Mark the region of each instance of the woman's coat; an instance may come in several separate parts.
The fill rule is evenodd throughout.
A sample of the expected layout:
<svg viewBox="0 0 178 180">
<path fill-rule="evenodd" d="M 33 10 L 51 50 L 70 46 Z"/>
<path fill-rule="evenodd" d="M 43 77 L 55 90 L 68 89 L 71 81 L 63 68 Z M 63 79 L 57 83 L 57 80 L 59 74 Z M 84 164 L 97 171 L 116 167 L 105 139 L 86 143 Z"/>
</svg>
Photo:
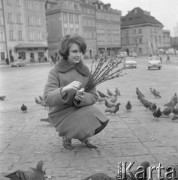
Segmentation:
<svg viewBox="0 0 178 180">
<path fill-rule="evenodd" d="M 85 89 L 90 79 L 91 75 L 89 70 L 87 66 L 81 61 L 75 66 L 71 64 L 67 61 L 62 59 L 62 60 L 58 62 L 54 68 L 49 72 L 48 79 L 44 89 L 44 98 L 45 102 L 49 107 L 49 117 L 53 125 L 59 133 L 60 136 L 64 136 L 68 138 L 82 139 L 86 137 L 94 134 L 95 130 L 101 126 L 100 122 L 106 122 L 108 119 L 97 107 L 93 106 L 96 102 L 98 97 L 95 88 L 94 88 L 88 92 L 84 92 L 84 98 L 79 104 L 74 98 L 76 91 L 72 90 L 63 97 L 61 97 L 61 88 L 65 86 L 74 81 L 78 81 L 81 82 L 81 88 Z"/>
</svg>

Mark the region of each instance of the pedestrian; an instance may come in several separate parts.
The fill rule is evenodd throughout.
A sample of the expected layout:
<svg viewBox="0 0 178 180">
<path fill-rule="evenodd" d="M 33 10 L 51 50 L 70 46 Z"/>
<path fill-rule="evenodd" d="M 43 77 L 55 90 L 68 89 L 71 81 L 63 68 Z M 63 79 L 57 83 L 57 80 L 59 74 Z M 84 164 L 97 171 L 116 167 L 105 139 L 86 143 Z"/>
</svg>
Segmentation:
<svg viewBox="0 0 178 180">
<path fill-rule="evenodd" d="M 170 58 L 169 54 L 167 54 L 167 58 L 166 63 L 169 63 L 170 65 Z"/>
<path fill-rule="evenodd" d="M 81 36 L 75 35 L 72 36 L 68 35 L 64 37 L 61 43 L 61 47 L 59 51 L 62 58 L 56 64 L 49 73 L 47 82 L 44 89 L 44 98 L 45 102 L 49 107 L 49 118 L 52 124 L 57 130 L 59 135 L 63 140 L 63 144 L 64 148 L 69 149 L 73 149 L 72 145 L 71 143 L 72 139 L 77 139 L 84 144 L 89 148 L 98 148 L 89 142 L 88 138 L 98 133 L 105 128 L 109 120 L 98 108 L 93 105 L 96 103 L 98 97 L 96 91 L 96 87 L 87 92 L 83 91 L 87 86 L 90 81 L 91 76 L 90 71 L 83 61 L 83 58 L 86 51 L 86 44 L 84 40 Z"/>
<path fill-rule="evenodd" d="M 6 60 L 6 65 L 9 65 L 9 61 L 8 57 L 4 60 Z"/>
</svg>

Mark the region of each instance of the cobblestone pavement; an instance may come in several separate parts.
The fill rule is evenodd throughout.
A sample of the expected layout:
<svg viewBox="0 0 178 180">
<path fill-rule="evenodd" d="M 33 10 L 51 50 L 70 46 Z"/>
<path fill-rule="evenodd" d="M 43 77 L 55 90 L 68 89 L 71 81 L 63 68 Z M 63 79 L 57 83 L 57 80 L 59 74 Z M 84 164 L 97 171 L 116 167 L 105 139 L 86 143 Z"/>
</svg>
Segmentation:
<svg viewBox="0 0 178 180">
<path fill-rule="evenodd" d="M 20 68 L 0 68 L 0 79 L 1 77 L 0 95 L 6 95 L 5 101 L 0 101 L 0 172 L 11 172 L 18 169 L 25 169 L 29 167 L 34 167 L 39 160 L 44 160 L 44 168 L 48 174 L 54 176 L 53 179 L 59 180 L 79 180 L 92 174 L 98 172 L 103 172 L 114 177 L 117 173 L 117 162 L 123 161 L 127 162 L 131 161 L 136 162 L 135 167 L 141 162 L 145 160 L 150 161 L 151 165 L 158 165 L 158 161 L 164 165 L 178 163 L 178 123 L 171 120 L 171 117 L 154 120 L 151 112 L 146 110 L 137 99 L 135 91 L 136 87 L 140 89 L 148 100 L 154 102 L 163 109 L 163 105 L 169 101 L 175 92 L 178 92 L 178 66 L 177 62 L 170 64 L 163 63 L 163 69 L 147 71 L 147 60 L 144 58 L 138 58 L 138 69 L 126 69 L 127 75 L 120 78 L 99 85 L 97 89 L 105 93 L 107 88 L 114 91 L 117 86 L 121 92 L 121 96 L 117 99 L 121 104 L 120 109 L 116 116 L 109 115 L 110 121 L 107 127 L 99 134 L 91 138 L 93 144 L 97 145 L 98 150 L 85 148 L 78 140 L 73 140 L 75 149 L 71 151 L 63 148 L 61 138 L 59 138 L 54 128 L 50 125 L 44 122 L 40 122 L 40 119 L 47 117 L 48 110 L 36 104 L 34 98 L 43 94 L 43 90 L 51 65 L 31 66 Z M 162 99 L 155 99 L 148 89 L 151 87 L 161 91 Z M 132 111 L 128 114 L 124 108 L 129 99 L 133 106 Z M 28 106 L 28 113 L 22 113 L 20 108 L 23 102 Z M 100 107 L 104 112 L 105 106 L 101 103 L 95 104 Z"/>
</svg>

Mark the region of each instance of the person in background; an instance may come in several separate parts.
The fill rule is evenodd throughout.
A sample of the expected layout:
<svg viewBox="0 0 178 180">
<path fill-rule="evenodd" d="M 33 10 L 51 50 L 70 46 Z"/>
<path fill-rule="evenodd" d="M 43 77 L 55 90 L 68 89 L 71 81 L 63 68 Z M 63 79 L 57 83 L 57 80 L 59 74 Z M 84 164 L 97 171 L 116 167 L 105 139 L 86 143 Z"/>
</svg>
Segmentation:
<svg viewBox="0 0 178 180">
<path fill-rule="evenodd" d="M 109 120 L 98 108 L 93 105 L 97 102 L 98 97 L 96 91 L 96 87 L 86 92 L 85 89 L 91 82 L 92 79 L 90 71 L 83 61 L 84 55 L 86 51 L 87 46 L 84 40 L 81 36 L 75 35 L 72 36 L 68 35 L 63 38 L 59 52 L 62 58 L 56 64 L 49 73 L 47 82 L 44 89 L 44 98 L 45 102 L 49 107 L 49 113 L 48 115 L 51 122 L 58 132 L 59 136 L 63 138 L 63 144 L 64 148 L 69 149 L 73 149 L 72 143 L 72 139 L 77 139 L 84 144 L 89 148 L 98 148 L 89 141 L 90 137 L 102 131 L 106 126 Z"/>
<path fill-rule="evenodd" d="M 170 65 L 170 57 L 168 53 L 167 56 L 166 63 L 169 63 Z"/>
</svg>

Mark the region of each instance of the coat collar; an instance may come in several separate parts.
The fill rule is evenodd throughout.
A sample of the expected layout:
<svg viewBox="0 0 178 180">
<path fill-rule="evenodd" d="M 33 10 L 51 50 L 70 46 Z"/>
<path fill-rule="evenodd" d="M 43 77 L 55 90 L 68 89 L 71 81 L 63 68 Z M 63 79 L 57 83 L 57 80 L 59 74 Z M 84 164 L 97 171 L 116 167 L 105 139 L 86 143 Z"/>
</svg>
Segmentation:
<svg viewBox="0 0 178 180">
<path fill-rule="evenodd" d="M 55 65 L 55 69 L 59 72 L 64 73 L 69 71 L 73 69 L 75 69 L 81 74 L 85 76 L 89 76 L 90 72 L 88 68 L 83 62 L 82 59 L 78 64 L 74 65 L 70 64 L 67 60 L 62 59 Z"/>
</svg>

